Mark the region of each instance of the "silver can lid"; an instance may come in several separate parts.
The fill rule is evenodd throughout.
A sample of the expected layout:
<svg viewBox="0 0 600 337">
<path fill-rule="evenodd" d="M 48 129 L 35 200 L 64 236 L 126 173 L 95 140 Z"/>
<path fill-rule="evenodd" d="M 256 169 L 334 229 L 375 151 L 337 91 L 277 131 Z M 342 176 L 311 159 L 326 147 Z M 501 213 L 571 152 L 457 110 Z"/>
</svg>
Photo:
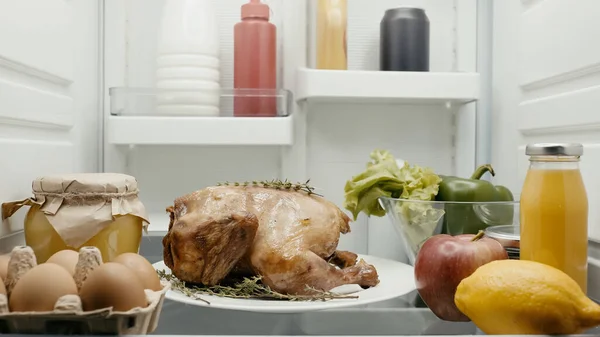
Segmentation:
<svg viewBox="0 0 600 337">
<path fill-rule="evenodd" d="M 583 156 L 583 145 L 578 143 L 539 143 L 537 144 L 531 144 L 527 145 L 526 150 L 526 155 L 531 156 Z"/>
</svg>

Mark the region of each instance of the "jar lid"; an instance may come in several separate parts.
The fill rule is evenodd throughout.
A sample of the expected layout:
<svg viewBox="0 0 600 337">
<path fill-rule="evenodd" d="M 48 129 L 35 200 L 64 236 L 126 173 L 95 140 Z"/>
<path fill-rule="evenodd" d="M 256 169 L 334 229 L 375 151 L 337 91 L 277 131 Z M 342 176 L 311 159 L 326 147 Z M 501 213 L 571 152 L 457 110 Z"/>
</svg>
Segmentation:
<svg viewBox="0 0 600 337">
<path fill-rule="evenodd" d="M 583 145 L 578 143 L 539 143 L 537 144 L 531 144 L 527 145 L 526 150 L 526 155 L 531 156 L 583 156 Z"/>
<path fill-rule="evenodd" d="M 119 197 L 135 196 L 139 193 L 137 181 L 134 177 L 125 174 L 109 173 L 86 173 L 82 174 L 68 174 L 39 177 L 32 182 L 32 190 L 35 195 L 40 195 L 58 197 L 80 197 L 87 198 L 104 197 L 108 198 Z"/>
</svg>

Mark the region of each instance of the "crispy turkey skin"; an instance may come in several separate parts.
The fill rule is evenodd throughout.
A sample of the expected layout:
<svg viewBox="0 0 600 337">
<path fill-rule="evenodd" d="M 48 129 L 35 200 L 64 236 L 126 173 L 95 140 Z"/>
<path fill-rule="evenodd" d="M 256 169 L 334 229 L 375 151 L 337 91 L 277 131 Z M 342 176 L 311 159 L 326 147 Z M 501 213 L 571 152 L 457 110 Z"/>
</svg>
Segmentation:
<svg viewBox="0 0 600 337">
<path fill-rule="evenodd" d="M 165 263 L 176 277 L 183 281 L 211 286 L 219 283 L 231 274 L 260 275 L 267 286 L 280 293 L 301 295 L 312 294 L 314 289 L 326 291 L 345 284 L 357 284 L 364 288 L 375 286 L 379 281 L 376 269 L 362 260 L 358 261 L 355 253 L 336 251 L 341 233 L 350 233 L 349 218 L 337 206 L 323 198 L 300 191 L 280 190 L 264 187 L 220 186 L 206 188 L 176 199 L 173 206 L 167 208 L 171 218 L 168 232 L 163 239 L 163 255 Z"/>
</svg>

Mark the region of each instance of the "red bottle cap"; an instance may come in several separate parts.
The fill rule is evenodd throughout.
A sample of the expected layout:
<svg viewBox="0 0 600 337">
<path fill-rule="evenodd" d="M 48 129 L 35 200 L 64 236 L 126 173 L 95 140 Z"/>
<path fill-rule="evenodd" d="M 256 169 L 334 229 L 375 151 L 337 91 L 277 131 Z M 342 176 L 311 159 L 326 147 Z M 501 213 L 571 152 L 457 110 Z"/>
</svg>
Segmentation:
<svg viewBox="0 0 600 337">
<path fill-rule="evenodd" d="M 250 2 L 246 4 L 242 5 L 241 15 L 242 19 L 251 18 L 260 18 L 264 19 L 269 20 L 270 16 L 270 10 L 268 5 L 263 3 L 259 0 L 250 0 Z"/>
</svg>

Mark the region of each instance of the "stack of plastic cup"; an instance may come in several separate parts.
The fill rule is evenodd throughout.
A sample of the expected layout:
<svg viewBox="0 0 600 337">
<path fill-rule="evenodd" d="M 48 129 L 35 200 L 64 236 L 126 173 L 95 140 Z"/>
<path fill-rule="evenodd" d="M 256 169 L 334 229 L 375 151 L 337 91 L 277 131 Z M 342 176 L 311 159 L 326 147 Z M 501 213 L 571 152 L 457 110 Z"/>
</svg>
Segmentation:
<svg viewBox="0 0 600 337">
<path fill-rule="evenodd" d="M 210 0 L 166 0 L 163 10 L 159 37 L 156 76 L 156 87 L 158 91 L 156 102 L 156 113 L 160 115 L 181 116 L 218 116 L 220 109 L 220 52 L 217 17 Z"/>
</svg>

